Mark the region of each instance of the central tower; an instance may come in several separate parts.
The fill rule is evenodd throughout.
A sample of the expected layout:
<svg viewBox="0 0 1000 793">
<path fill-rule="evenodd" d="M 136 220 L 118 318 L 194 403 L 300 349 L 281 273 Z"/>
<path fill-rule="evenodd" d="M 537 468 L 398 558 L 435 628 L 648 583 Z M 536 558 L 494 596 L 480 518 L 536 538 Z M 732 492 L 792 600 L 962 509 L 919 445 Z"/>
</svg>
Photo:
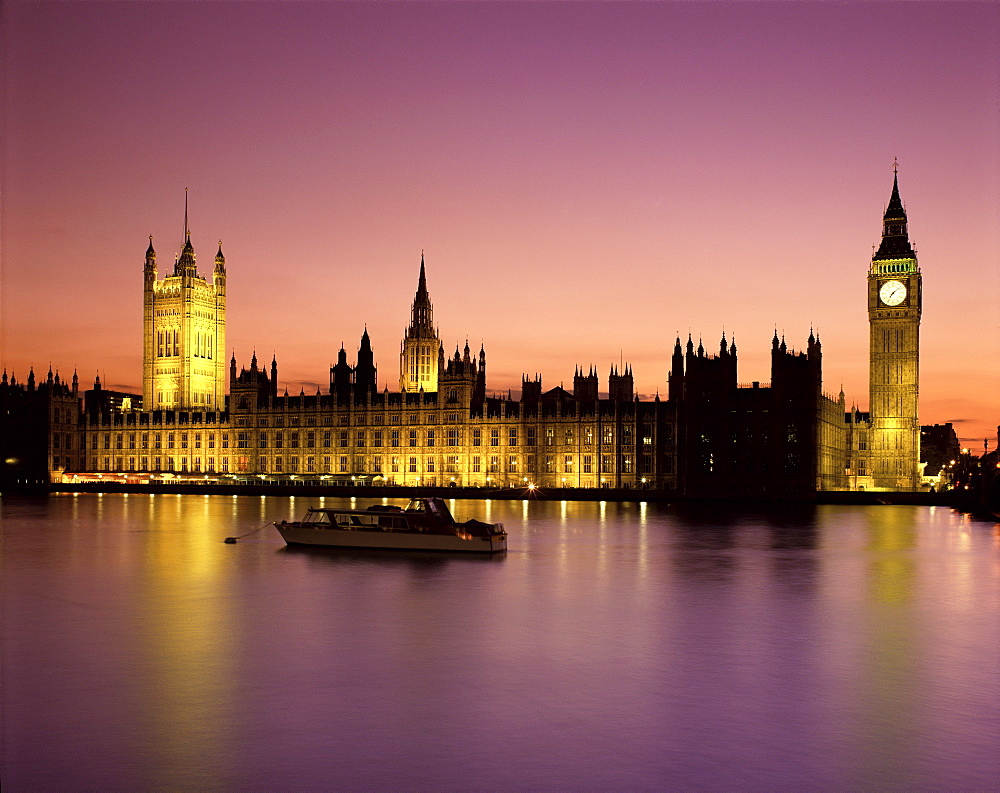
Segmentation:
<svg viewBox="0 0 1000 793">
<path fill-rule="evenodd" d="M 411 322 L 405 333 L 401 346 L 400 363 L 400 391 L 412 391 L 436 392 L 438 387 L 439 352 L 442 346 L 437 331 L 433 324 L 433 309 L 426 286 L 424 257 L 422 252 L 421 257 L 418 285 L 411 311 Z"/>
<path fill-rule="evenodd" d="M 907 218 L 898 190 L 898 167 L 894 164 L 894 179 L 890 200 L 884 214 L 882 241 L 872 260 L 868 278 L 868 309 L 870 325 L 870 400 L 872 485 L 875 489 L 899 491 L 918 490 L 920 485 L 919 452 L 920 430 L 918 413 L 919 369 L 919 328 L 921 316 L 922 284 L 916 254 L 908 239 Z"/>
</svg>

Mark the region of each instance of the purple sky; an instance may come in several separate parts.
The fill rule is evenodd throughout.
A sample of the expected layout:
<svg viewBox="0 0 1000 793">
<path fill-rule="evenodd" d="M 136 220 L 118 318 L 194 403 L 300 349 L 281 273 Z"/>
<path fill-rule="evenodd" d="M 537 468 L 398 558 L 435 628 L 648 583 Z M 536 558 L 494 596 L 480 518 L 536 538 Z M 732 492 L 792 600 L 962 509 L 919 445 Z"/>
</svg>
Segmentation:
<svg viewBox="0 0 1000 793">
<path fill-rule="evenodd" d="M 977 451 L 1000 420 L 1000 169 L 998 165 L 998 6 L 984 3 L 515 3 L 7 3 L 2 4 L 4 102 L 2 184 L 2 364 L 19 376 L 52 366 L 120 388 L 141 388 L 141 261 L 151 233 L 164 272 L 181 246 L 184 188 L 189 188 L 192 237 L 202 273 L 210 273 L 216 242 L 222 237 L 228 265 L 228 342 L 240 361 L 277 353 L 283 382 L 294 392 L 324 382 L 342 341 L 352 360 L 366 322 L 373 340 L 381 385 L 397 386 L 399 345 L 416 282 L 421 248 L 426 251 L 428 283 L 445 346 L 486 343 L 490 390 L 518 389 L 521 373 L 542 373 L 545 388 L 572 381 L 574 365 L 598 365 L 603 384 L 611 363 L 631 362 L 640 394 L 663 393 L 673 339 L 690 331 L 714 349 L 723 329 L 740 347 L 740 381 L 769 380 L 769 341 L 775 328 L 800 349 L 813 326 L 824 343 L 824 389 L 867 408 L 868 350 L 866 275 L 898 156 L 900 187 L 924 276 L 920 421 L 951 422 Z"/>
</svg>

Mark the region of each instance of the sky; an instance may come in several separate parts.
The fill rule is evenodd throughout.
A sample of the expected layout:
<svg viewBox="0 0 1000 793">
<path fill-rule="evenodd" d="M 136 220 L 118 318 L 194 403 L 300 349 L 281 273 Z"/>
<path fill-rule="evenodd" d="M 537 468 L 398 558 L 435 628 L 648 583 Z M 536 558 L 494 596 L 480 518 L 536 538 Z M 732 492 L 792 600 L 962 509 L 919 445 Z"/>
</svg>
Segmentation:
<svg viewBox="0 0 1000 793">
<path fill-rule="evenodd" d="M 723 332 L 738 345 L 740 382 L 769 381 L 770 342 L 775 330 L 798 350 L 814 328 L 822 339 L 824 390 L 868 408 L 867 274 L 898 157 L 900 190 L 924 280 L 920 397 L 921 423 L 953 422 L 964 443 L 978 452 L 1000 423 L 1000 155 L 998 144 L 1000 6 L 986 3 L 641 3 L 31 2 L 6 0 L 0 10 L 3 103 L 0 199 L 0 362 L 11 374 L 77 371 L 88 388 L 98 371 L 106 388 L 142 391 L 142 258 L 152 234 L 163 276 L 182 244 L 185 188 L 189 191 L 191 236 L 202 275 L 210 275 L 219 239 L 227 258 L 227 345 L 241 363 L 277 355 L 281 384 L 293 393 L 325 384 L 342 343 L 353 361 L 363 330 L 370 331 L 381 387 L 398 388 L 399 346 L 425 252 L 428 286 L 445 348 L 486 346 L 489 391 L 519 390 L 522 374 L 542 374 L 544 388 L 571 384 L 575 366 L 597 366 L 605 390 L 610 366 L 630 363 L 640 396 L 664 395 L 673 339 L 691 334 L 714 351 Z"/>
</svg>

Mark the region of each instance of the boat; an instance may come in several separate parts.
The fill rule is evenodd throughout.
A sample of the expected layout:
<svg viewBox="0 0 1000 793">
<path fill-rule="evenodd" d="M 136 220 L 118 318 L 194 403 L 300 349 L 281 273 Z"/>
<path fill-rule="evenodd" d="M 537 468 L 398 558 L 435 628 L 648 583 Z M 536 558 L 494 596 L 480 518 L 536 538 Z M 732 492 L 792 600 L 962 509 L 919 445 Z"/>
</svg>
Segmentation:
<svg viewBox="0 0 1000 793">
<path fill-rule="evenodd" d="M 406 508 L 390 505 L 375 505 L 362 509 L 310 507 L 300 521 L 276 521 L 273 525 L 288 545 L 296 545 L 368 549 L 419 550 L 482 553 L 492 554 L 507 551 L 507 536 L 502 523 L 491 524 L 475 520 L 456 522 L 444 500 L 437 497 L 412 498 Z"/>
</svg>

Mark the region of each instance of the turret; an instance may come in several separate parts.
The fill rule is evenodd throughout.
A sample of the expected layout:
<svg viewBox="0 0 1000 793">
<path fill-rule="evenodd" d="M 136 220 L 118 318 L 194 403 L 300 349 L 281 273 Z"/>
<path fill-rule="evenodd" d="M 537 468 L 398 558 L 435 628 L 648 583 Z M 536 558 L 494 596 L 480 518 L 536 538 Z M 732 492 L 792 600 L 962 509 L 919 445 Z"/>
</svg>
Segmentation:
<svg viewBox="0 0 1000 793">
<path fill-rule="evenodd" d="M 522 376 L 521 399 L 522 403 L 529 405 L 537 405 L 541 399 L 542 382 L 541 375 L 536 374 L 534 380 L 528 380 L 527 375 Z"/>
<path fill-rule="evenodd" d="M 338 357 L 337 364 L 330 370 L 331 382 L 330 390 L 332 394 L 335 394 L 338 401 L 346 402 L 349 400 L 352 389 L 352 380 L 353 370 L 347 362 L 347 355 L 343 345 L 342 345 L 338 353 Z"/>
<path fill-rule="evenodd" d="M 477 405 L 481 405 L 485 402 L 486 392 L 486 356 L 484 347 L 481 343 L 481 348 L 479 352 L 479 362 L 476 374 L 476 384 L 473 395 L 473 402 Z"/>
<path fill-rule="evenodd" d="M 225 258 L 222 249 L 222 240 L 220 239 L 217 253 L 215 259 L 215 266 L 213 276 L 213 283 L 216 287 L 218 295 L 225 295 L 226 275 Z"/>
<path fill-rule="evenodd" d="M 367 401 L 377 393 L 377 372 L 372 348 L 367 328 L 365 328 L 360 344 L 357 357 L 357 364 L 354 371 L 354 392 L 356 401 Z"/>
<path fill-rule="evenodd" d="M 148 286 L 151 282 L 155 282 L 157 277 L 156 260 L 156 254 L 153 245 L 153 236 L 149 235 L 149 245 L 146 251 L 144 265 L 144 279 Z"/>
</svg>

